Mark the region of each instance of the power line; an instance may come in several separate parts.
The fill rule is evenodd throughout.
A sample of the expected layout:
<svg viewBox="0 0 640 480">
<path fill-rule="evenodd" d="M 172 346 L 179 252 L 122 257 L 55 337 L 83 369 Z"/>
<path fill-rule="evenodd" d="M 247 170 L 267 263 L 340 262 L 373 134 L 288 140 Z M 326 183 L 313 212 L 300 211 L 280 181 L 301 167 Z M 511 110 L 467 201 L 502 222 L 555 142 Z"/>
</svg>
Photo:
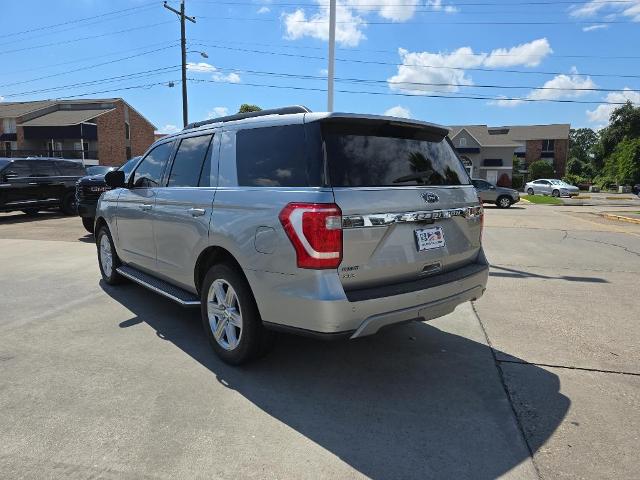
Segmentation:
<svg viewBox="0 0 640 480">
<path fill-rule="evenodd" d="M 107 33 L 76 38 L 74 39 L 37 45 L 28 47 L 24 47 L 12 50 L 0 51 L 0 55 L 15 53 L 25 51 L 53 46 L 64 45 L 86 40 L 90 40 L 132 31 L 150 28 L 171 23 L 170 21 L 166 21 L 153 24 L 144 25 Z"/>
<path fill-rule="evenodd" d="M 31 79 L 2 84 L 0 84 L 0 88 L 34 82 L 39 80 L 48 79 L 90 69 L 106 65 L 108 65 L 154 53 L 175 47 L 175 44 L 153 50 L 132 55 L 112 60 L 91 65 L 84 66 L 79 68 L 57 73 L 34 78 Z"/>
<path fill-rule="evenodd" d="M 392 92 L 355 91 L 351 90 L 337 90 L 335 92 L 349 94 L 360 94 L 386 96 L 397 96 L 419 98 L 438 98 L 455 99 L 478 100 L 510 101 L 515 102 L 526 102 L 530 103 L 541 102 L 581 104 L 606 105 L 624 105 L 626 102 L 591 101 L 552 99 L 534 99 L 523 97 L 515 97 L 511 98 L 507 97 L 498 97 L 467 95 L 456 96 L 439 94 L 411 94 Z M 325 88 L 319 88 L 265 84 L 251 83 L 237 83 L 226 81 L 188 78 L 188 81 L 199 83 L 219 83 L 240 86 L 262 87 L 269 88 L 309 91 L 327 92 Z"/>
<path fill-rule="evenodd" d="M 551 75 L 571 75 L 571 73 L 564 72 L 538 71 L 531 70 L 527 71 L 519 70 L 491 68 L 473 67 L 460 67 L 418 64 L 409 64 L 389 62 L 356 59 L 336 58 L 336 61 L 351 63 L 380 65 L 393 66 L 403 66 L 421 68 L 427 68 L 451 70 L 495 72 L 520 74 Z M 197 45 L 227 50 L 261 54 L 266 55 L 271 55 L 318 60 L 326 60 L 325 56 L 318 56 L 295 54 L 262 50 L 246 49 L 201 43 L 194 43 Z M 620 78 L 630 78 L 639 79 L 640 75 L 582 73 L 579 75 L 597 77 Z"/>
<path fill-rule="evenodd" d="M 617 4 L 621 5 L 630 4 L 635 4 L 635 0 L 595 0 L 573 1 L 569 0 L 561 1 L 510 1 L 508 5 L 539 5 L 555 5 L 559 4 L 572 5 L 601 4 Z M 441 7 L 450 6 L 454 7 L 463 6 L 505 6 L 504 2 L 491 2 L 483 1 L 481 2 L 448 2 Z M 424 3 L 403 4 L 403 3 L 392 4 L 376 3 L 359 3 L 353 6 L 354 8 L 361 7 L 385 7 L 389 6 L 410 7 L 414 6 L 417 7 L 425 6 Z M 209 4 L 233 6 L 235 5 L 240 6 L 246 5 L 255 7 L 261 5 L 254 2 L 233 2 L 200 0 L 192 0 L 192 2 Z M 278 2 L 265 4 L 267 6 L 311 7 L 318 6 L 312 3 L 288 2 Z"/>
<path fill-rule="evenodd" d="M 131 86 L 127 87 L 123 87 L 98 91 L 88 92 L 80 94 L 72 95 L 61 97 L 57 97 L 56 99 L 60 100 L 83 97 L 100 94 L 107 93 L 132 90 L 137 89 L 149 89 L 155 86 L 167 86 L 167 83 L 174 83 L 172 84 L 180 83 L 180 79 L 174 79 L 172 80 L 166 80 L 162 82 L 158 82 L 154 83 Z"/>
</svg>

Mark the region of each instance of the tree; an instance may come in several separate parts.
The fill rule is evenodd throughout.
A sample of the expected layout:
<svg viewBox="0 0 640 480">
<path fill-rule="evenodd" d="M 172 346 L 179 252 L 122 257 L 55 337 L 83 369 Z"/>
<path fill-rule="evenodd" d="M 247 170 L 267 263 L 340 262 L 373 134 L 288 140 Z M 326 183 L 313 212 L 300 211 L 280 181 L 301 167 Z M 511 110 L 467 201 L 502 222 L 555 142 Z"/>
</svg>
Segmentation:
<svg viewBox="0 0 640 480">
<path fill-rule="evenodd" d="M 583 162 L 577 158 L 576 159 L 575 157 L 570 159 L 567 163 L 566 170 L 567 173 L 573 175 L 582 175 L 584 170 L 583 166 Z"/>
<path fill-rule="evenodd" d="M 575 158 L 584 163 L 590 162 L 593 154 L 593 150 L 599 140 L 596 132 L 589 128 L 582 128 L 578 129 L 571 129 L 569 135 L 569 158 Z"/>
<path fill-rule="evenodd" d="M 238 113 L 246 113 L 260 111 L 263 109 L 257 105 L 244 103 L 240 107 Z"/>
<path fill-rule="evenodd" d="M 604 176 L 610 178 L 615 179 L 616 184 L 633 184 L 640 183 L 640 137 L 633 139 L 625 139 L 616 146 L 613 152 L 607 160 L 604 167 Z"/>
<path fill-rule="evenodd" d="M 548 178 L 553 177 L 554 173 L 553 166 L 543 160 L 539 160 L 530 164 L 529 169 L 529 177 L 532 179 L 544 178 Z"/>
<path fill-rule="evenodd" d="M 635 107 L 629 100 L 627 103 L 617 108 L 611 113 L 609 125 L 600 131 L 600 141 L 602 158 L 606 160 L 613 153 L 616 148 L 625 138 L 632 139 L 640 137 L 640 107 Z"/>
</svg>

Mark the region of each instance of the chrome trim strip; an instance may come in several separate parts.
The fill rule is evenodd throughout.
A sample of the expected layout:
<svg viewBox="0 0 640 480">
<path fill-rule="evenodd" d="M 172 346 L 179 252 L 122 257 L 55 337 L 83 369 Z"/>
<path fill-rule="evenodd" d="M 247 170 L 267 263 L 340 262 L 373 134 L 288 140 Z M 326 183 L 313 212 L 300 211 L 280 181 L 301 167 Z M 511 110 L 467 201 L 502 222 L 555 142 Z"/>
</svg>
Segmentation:
<svg viewBox="0 0 640 480">
<path fill-rule="evenodd" d="M 174 296 L 169 293 L 146 282 L 130 274 L 120 268 L 115 269 L 119 274 L 128 279 L 150 290 L 174 301 L 182 306 L 189 307 L 193 307 L 202 305 L 200 301 L 185 301 Z"/>
<path fill-rule="evenodd" d="M 445 219 L 459 216 L 470 219 L 479 217 L 482 213 L 482 206 L 473 206 L 471 207 L 434 210 L 417 211 L 400 213 L 385 213 L 358 215 L 347 215 L 342 217 L 342 225 L 343 229 L 374 227 L 379 226 L 384 226 L 396 223 L 403 223 Z"/>
</svg>

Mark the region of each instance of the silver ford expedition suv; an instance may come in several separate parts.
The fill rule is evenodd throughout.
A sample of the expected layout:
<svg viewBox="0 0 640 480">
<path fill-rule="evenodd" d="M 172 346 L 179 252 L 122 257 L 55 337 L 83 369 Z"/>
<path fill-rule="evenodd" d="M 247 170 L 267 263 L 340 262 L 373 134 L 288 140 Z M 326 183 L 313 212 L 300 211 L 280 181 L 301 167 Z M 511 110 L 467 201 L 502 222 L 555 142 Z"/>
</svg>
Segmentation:
<svg viewBox="0 0 640 480">
<path fill-rule="evenodd" d="M 357 338 L 376 333 L 384 326 L 411 320 L 429 320 L 452 312 L 458 304 L 479 298 L 485 290 L 489 268 L 481 244 L 483 211 L 474 187 L 446 136 L 447 129 L 429 123 L 390 117 L 336 113 L 312 113 L 303 106 L 236 115 L 188 125 L 184 130 L 154 143 L 126 181 L 121 171 L 108 172 L 105 180 L 113 189 L 100 196 L 95 226 L 99 265 L 105 282 L 114 285 L 126 278 L 181 304 L 200 307 L 204 329 L 216 354 L 227 363 L 241 364 L 266 352 L 274 330 L 331 338 Z"/>
</svg>

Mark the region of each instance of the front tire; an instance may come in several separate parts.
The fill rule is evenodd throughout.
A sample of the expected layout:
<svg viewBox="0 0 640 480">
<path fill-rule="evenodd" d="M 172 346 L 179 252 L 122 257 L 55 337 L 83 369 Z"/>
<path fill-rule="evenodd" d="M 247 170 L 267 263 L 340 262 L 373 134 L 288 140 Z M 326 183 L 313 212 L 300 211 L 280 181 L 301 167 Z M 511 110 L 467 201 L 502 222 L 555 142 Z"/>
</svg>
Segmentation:
<svg viewBox="0 0 640 480">
<path fill-rule="evenodd" d="M 105 226 L 102 226 L 98 231 L 96 238 L 98 261 L 99 266 L 102 277 L 105 282 L 110 285 L 116 285 L 123 282 L 123 278 L 116 270 L 121 264 L 119 257 L 117 255 L 109 229 Z"/>
<path fill-rule="evenodd" d="M 560 197 L 560 191 L 556 189 L 552 191 L 552 196 L 558 198 Z"/>
<path fill-rule="evenodd" d="M 75 192 L 69 190 L 64 196 L 62 200 L 61 209 L 64 214 L 68 216 L 77 214 L 77 210 Z"/>
<path fill-rule="evenodd" d="M 527 190 L 527 194 L 530 195 L 534 195 L 534 190 L 532 188 L 528 188 Z"/>
<path fill-rule="evenodd" d="M 264 328 L 254 297 L 246 280 L 238 270 L 232 265 L 221 263 L 212 266 L 205 277 L 201 290 L 201 313 L 204 330 L 214 351 L 223 362 L 233 365 L 240 365 L 255 359 L 265 352 L 269 347 L 272 334 Z"/>
<path fill-rule="evenodd" d="M 512 199 L 510 197 L 506 196 L 502 196 L 497 199 L 496 205 L 500 208 L 508 208 L 510 207 L 512 203 Z"/>
<path fill-rule="evenodd" d="M 82 223 L 84 227 L 89 233 L 93 234 L 94 232 L 94 226 L 95 218 L 93 217 L 81 217 L 82 219 Z"/>
</svg>

